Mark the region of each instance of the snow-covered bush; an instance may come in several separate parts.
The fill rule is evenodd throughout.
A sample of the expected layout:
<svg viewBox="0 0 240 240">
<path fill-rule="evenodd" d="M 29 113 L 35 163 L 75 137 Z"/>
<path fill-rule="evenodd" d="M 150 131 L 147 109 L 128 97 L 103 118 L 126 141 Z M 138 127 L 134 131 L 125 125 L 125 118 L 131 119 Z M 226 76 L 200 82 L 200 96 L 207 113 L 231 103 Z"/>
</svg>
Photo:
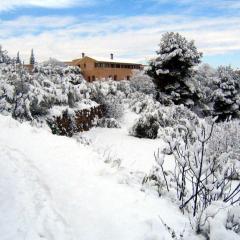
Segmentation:
<svg viewBox="0 0 240 240">
<path fill-rule="evenodd" d="M 229 159 L 233 162 L 235 166 L 233 178 L 236 179 L 240 180 L 240 147 L 239 149 L 240 143 L 240 121 L 238 120 L 230 120 L 232 121 L 228 121 L 217 123 L 215 124 L 213 133 L 211 139 L 210 137 L 208 148 L 209 146 L 209 152 L 212 154 L 216 154 L 219 156 L 224 154 L 229 155 Z"/>
<path fill-rule="evenodd" d="M 218 116 L 218 120 L 224 120 L 230 117 L 236 118 L 240 118 L 240 77 L 230 66 L 226 67 L 224 66 L 220 66 L 217 71 L 218 77 L 215 81 L 216 89 L 213 93 L 214 115 Z"/>
<path fill-rule="evenodd" d="M 145 112 L 153 112 L 157 109 L 160 108 L 161 104 L 157 101 L 154 99 L 152 95 L 147 95 L 143 93 L 139 92 L 135 92 L 128 95 L 128 97 L 127 102 L 130 109 L 137 114 Z"/>
<path fill-rule="evenodd" d="M 205 239 L 217 240 L 222 239 L 227 239 L 238 240 L 240 236 L 240 206 L 237 205 L 233 206 L 229 206 L 224 203 L 220 201 L 215 201 L 212 205 L 208 206 L 203 212 L 198 213 L 196 218 L 190 217 L 190 223 L 195 232 L 199 227 L 200 224 L 201 233 Z"/>
<path fill-rule="evenodd" d="M 155 85 L 153 82 L 152 78 L 144 72 L 145 71 L 135 70 L 130 80 L 130 86 L 133 91 L 141 92 L 147 94 L 152 94 L 153 96 L 156 94 L 156 90 Z"/>
<path fill-rule="evenodd" d="M 119 119 L 123 116 L 124 110 L 123 104 L 119 102 L 119 100 L 115 98 L 111 97 L 108 97 L 108 98 L 104 100 L 102 104 L 104 115 L 106 118 L 110 118 Z"/>
<path fill-rule="evenodd" d="M 227 213 L 227 218 L 225 224 L 226 229 L 229 230 L 233 231 L 240 236 L 240 206 L 235 206 L 231 208 L 230 208 Z"/>
<path fill-rule="evenodd" d="M 158 148 L 157 152 L 154 153 L 155 160 L 157 164 L 155 167 L 154 165 L 152 169 L 151 169 L 149 174 L 144 177 L 142 183 L 145 188 L 155 188 L 155 189 L 158 193 L 159 196 L 161 196 L 167 192 L 169 192 L 169 189 L 173 186 L 171 185 L 172 179 L 171 180 L 172 175 L 171 172 L 169 172 L 165 171 L 163 167 L 164 161 L 164 154 L 160 153 L 160 151 Z"/>
<path fill-rule="evenodd" d="M 95 101 L 102 106 L 104 117 L 109 118 L 120 119 L 123 115 L 124 110 L 123 105 L 120 100 L 116 98 L 116 97 L 112 95 L 104 96 L 103 94 L 99 93 L 97 96 L 97 98 L 94 98 Z"/>
<path fill-rule="evenodd" d="M 116 119 L 112 118 L 102 118 L 98 120 L 97 125 L 98 126 L 104 128 L 121 128 L 120 124 L 119 123 Z"/>
<path fill-rule="evenodd" d="M 147 72 L 153 79 L 161 92 L 159 97 L 163 104 L 168 104 L 172 102 L 179 104 L 183 103 L 191 107 L 197 98 L 196 92 L 194 87 L 189 80 L 191 76 L 193 67 L 200 63 L 200 59 L 202 54 L 198 52 L 195 46 L 193 41 L 188 41 L 182 36 L 178 33 L 171 32 L 163 34 L 157 53 L 158 56 L 154 59 L 150 61 L 150 66 Z"/>
<path fill-rule="evenodd" d="M 126 80 L 120 80 L 122 81 L 118 81 L 117 84 L 117 89 L 118 91 L 123 93 L 126 97 L 133 92 L 133 90 L 130 85 L 130 82 Z"/>
<path fill-rule="evenodd" d="M 123 101 L 126 97 L 125 93 L 118 89 L 118 82 L 114 81 L 97 81 L 88 86 L 91 88 L 90 98 L 95 101 L 102 106 L 104 114 L 104 117 L 109 118 L 119 119 L 122 117 L 124 109 L 123 105 Z M 122 83 L 121 88 L 123 85 Z"/>
<path fill-rule="evenodd" d="M 189 120 L 185 125 L 180 124 L 170 129 L 168 134 L 165 138 L 169 148 L 165 152 L 174 156 L 175 166 L 170 175 L 164 171 L 164 165 L 165 153 L 155 153 L 155 157 L 157 165 L 154 169 L 154 176 L 151 172 L 151 180 L 153 180 L 162 187 L 161 193 L 165 191 L 175 192 L 177 201 L 181 210 L 190 216 L 191 225 L 197 234 L 202 234 L 208 239 L 211 234 L 212 229 L 208 226 L 216 218 L 219 211 L 224 207 L 225 209 L 238 204 L 240 195 L 240 183 L 231 180 L 235 172 L 236 163 L 232 161 L 231 156 L 228 152 L 220 153 L 211 149 L 211 140 L 214 130 L 214 122 L 207 123 L 205 120 L 199 120 L 199 125 L 195 124 Z M 238 221 L 234 218 L 233 220 L 225 220 L 226 224 L 226 229 L 229 221 L 229 226 L 234 226 L 233 222 Z M 221 207 L 217 207 L 217 202 L 222 203 Z M 237 228 L 232 227 L 235 232 Z M 169 182 L 173 177 L 174 181 Z"/>
<path fill-rule="evenodd" d="M 153 139 L 157 138 L 158 134 L 159 127 L 160 127 L 158 115 L 157 114 L 153 114 L 147 113 L 148 114 L 144 114 L 141 118 L 140 117 L 130 130 L 129 133 L 131 135 L 140 138 L 148 138 Z"/>
<path fill-rule="evenodd" d="M 198 116 L 182 105 L 174 105 L 169 107 L 165 107 L 161 105 L 153 105 L 157 107 L 154 109 L 148 109 L 151 110 L 146 112 L 142 113 L 141 117 L 136 121 L 130 130 L 130 135 L 138 137 L 147 138 L 156 138 L 161 136 L 165 136 L 172 127 L 176 126 L 180 123 L 186 125 L 189 121 L 197 125 L 199 124 L 199 120 Z"/>
<path fill-rule="evenodd" d="M 95 81 L 91 83 L 88 84 L 88 87 L 91 89 L 90 98 L 96 100 L 97 102 L 99 97 L 100 98 L 105 97 L 110 95 L 115 97 L 120 96 L 124 98 L 125 98 L 127 93 L 132 91 L 129 88 L 129 82 L 125 81 L 121 81 L 119 82 L 111 80 L 106 80 L 108 81 Z"/>
<path fill-rule="evenodd" d="M 0 73 L 1 77 L 0 84 L 0 112 L 7 114 L 12 114 L 14 118 L 21 119 L 32 120 L 41 117 L 46 116 L 51 108 L 55 105 L 59 105 L 68 106 L 72 108 L 77 107 L 78 103 L 88 98 L 89 94 L 86 83 L 81 74 L 79 68 L 75 67 L 67 67 L 55 61 L 49 61 L 42 64 L 36 64 L 31 75 L 21 64 L 17 64 L 13 62 L 7 63 L 4 62 L 0 64 Z"/>
<path fill-rule="evenodd" d="M 66 106 L 56 106 L 51 109 L 51 113 L 47 118 L 47 123 L 51 130 L 53 134 L 60 135 L 65 135 L 70 137 L 74 136 L 72 135 L 77 132 L 76 117 L 76 112 L 72 109 Z"/>
<path fill-rule="evenodd" d="M 55 106 L 50 109 L 49 113 L 46 117 L 48 126 L 49 126 L 54 134 L 72 136 L 76 133 L 89 130 L 92 127 L 97 125 L 98 119 L 102 117 L 102 111 L 101 107 L 97 104 L 88 99 L 85 99 L 78 103 L 78 105 L 74 108 L 67 106 Z"/>
</svg>

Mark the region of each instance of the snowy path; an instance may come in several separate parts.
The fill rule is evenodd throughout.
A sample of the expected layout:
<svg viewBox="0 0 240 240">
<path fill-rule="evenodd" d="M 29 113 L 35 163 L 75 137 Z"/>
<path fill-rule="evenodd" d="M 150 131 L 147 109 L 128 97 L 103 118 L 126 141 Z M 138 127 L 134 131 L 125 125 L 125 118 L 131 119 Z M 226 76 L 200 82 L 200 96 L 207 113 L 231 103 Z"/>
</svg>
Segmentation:
<svg viewBox="0 0 240 240">
<path fill-rule="evenodd" d="M 110 164 L 105 164 L 101 156 L 88 147 L 81 145 L 73 139 L 53 135 L 46 130 L 34 128 L 25 123 L 20 124 L 8 117 L 0 116 L 0 226 L 1 240 L 36 240 L 40 239 L 57 240 L 69 239 L 84 240 L 157 240 L 172 239 L 161 222 L 159 216 L 161 216 L 168 225 L 173 227 L 179 232 L 183 230 L 187 220 L 179 213 L 178 209 L 166 200 L 157 197 L 140 191 L 140 186 L 131 181 L 127 186 L 126 173 L 111 167 Z"/>
<path fill-rule="evenodd" d="M 158 150 L 158 148 L 162 148 L 166 145 L 164 141 L 160 139 L 142 139 L 134 137 L 129 135 L 129 128 L 134 124 L 135 119 L 140 116 L 130 112 L 126 112 L 122 121 L 122 129 L 116 129 L 94 128 L 87 132 L 82 133 L 82 135 L 91 140 L 93 146 L 96 151 L 100 154 L 106 158 L 119 159 L 121 160 L 121 166 L 124 167 L 130 171 L 140 171 L 148 174 L 150 170 L 155 163 L 154 152 Z"/>
<path fill-rule="evenodd" d="M 6 171 L 1 171 L 1 176 L 0 180 L 1 188 L 1 200 L 4 202 L 0 206 L 2 214 L 8 210 L 12 211 L 9 218 L 1 218 L 0 226 L 6 227 L 6 231 L 2 231 L 8 235 L 6 236 L 2 235 L 1 239 L 52 239 L 71 239 L 71 235 L 65 222 L 63 217 L 56 211 L 51 200 L 51 195 L 47 186 L 39 176 L 39 172 L 26 157 L 23 153 L 16 149 L 12 149 L 6 146 L 0 146 L 0 169 L 4 169 Z M 17 228 L 13 229 L 13 224 L 16 224 Z M 10 201 L 3 201 L 7 199 Z"/>
</svg>

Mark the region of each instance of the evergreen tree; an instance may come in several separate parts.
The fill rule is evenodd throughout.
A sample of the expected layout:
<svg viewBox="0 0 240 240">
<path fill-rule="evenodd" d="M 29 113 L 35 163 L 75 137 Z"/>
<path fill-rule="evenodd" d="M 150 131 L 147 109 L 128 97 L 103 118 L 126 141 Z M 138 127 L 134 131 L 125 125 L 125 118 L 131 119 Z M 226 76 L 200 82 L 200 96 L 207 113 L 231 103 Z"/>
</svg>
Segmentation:
<svg viewBox="0 0 240 240">
<path fill-rule="evenodd" d="M 17 53 L 16 62 L 17 64 L 21 64 L 21 60 L 20 57 L 19 52 Z"/>
<path fill-rule="evenodd" d="M 32 48 L 31 53 L 30 60 L 30 64 L 34 65 L 35 63 L 35 58 L 34 53 Z"/>
<path fill-rule="evenodd" d="M 172 101 L 177 104 L 183 103 L 187 105 L 191 105 L 196 97 L 195 90 L 189 79 L 192 73 L 192 67 L 193 67 L 200 63 L 200 59 L 203 54 L 198 52 L 194 44 L 194 41 L 187 41 L 185 37 L 182 36 L 178 33 L 170 32 L 163 35 L 159 45 L 159 49 L 157 52 L 157 57 L 150 62 L 150 67 L 147 73 L 154 79 L 155 83 L 161 92 L 160 96 L 164 96 L 164 100 L 168 100 Z"/>
<path fill-rule="evenodd" d="M 10 64 L 11 62 L 11 60 L 9 56 L 8 55 L 6 50 L 2 50 L 2 46 L 0 44 L 0 65 L 1 63 Z"/>
<path fill-rule="evenodd" d="M 215 86 L 216 84 L 216 89 L 213 93 L 213 105 L 214 115 L 219 116 L 218 120 L 224 120 L 228 118 L 229 117 L 234 117 L 232 118 L 240 117 L 240 76 L 229 66 L 220 66 L 217 71 L 218 75 L 218 77 L 214 82 Z"/>
</svg>

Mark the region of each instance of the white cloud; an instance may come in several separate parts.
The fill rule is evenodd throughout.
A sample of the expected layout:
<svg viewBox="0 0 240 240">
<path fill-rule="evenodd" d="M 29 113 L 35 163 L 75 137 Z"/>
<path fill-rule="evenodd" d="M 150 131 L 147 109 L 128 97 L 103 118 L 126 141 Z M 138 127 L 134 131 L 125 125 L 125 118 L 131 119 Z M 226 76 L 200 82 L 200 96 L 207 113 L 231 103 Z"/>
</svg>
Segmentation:
<svg viewBox="0 0 240 240">
<path fill-rule="evenodd" d="M 30 49 L 34 48 L 38 61 L 44 60 L 50 57 L 54 57 L 63 60 L 70 60 L 80 56 L 82 51 L 90 55 L 108 57 L 111 51 L 117 56 L 131 58 L 137 61 L 142 61 L 152 56 L 157 48 L 162 33 L 168 31 L 177 31 L 183 34 L 189 39 L 194 39 L 198 48 L 206 55 L 214 55 L 236 51 L 240 51 L 240 29 L 235 26 L 240 26 L 240 17 L 218 18 L 207 18 L 195 19 L 191 17 L 181 16 L 149 16 L 124 17 L 108 17 L 97 20 L 92 19 L 84 20 L 71 17 L 63 17 L 59 16 L 34 18 L 29 16 L 22 17 L 9 21 L 2 21 L 0 25 L 0 41 L 10 54 L 14 56 L 18 50 L 27 62 L 28 61 Z"/>
<path fill-rule="evenodd" d="M 191 8 L 193 7 L 197 8 L 195 10 L 203 7 L 207 8 L 212 7 L 212 8 L 229 9 L 236 9 L 236 10 L 240 9 L 240 4 L 239 0 L 170 0 L 172 1 L 166 0 L 150 0 L 151 1 L 158 4 L 166 4 L 173 3 L 178 5 L 181 6 L 181 5 L 187 7 Z M 149 0 L 138 0 L 138 1 L 142 1 L 149 2 Z"/>
<path fill-rule="evenodd" d="M 0 9 L 0 11 L 5 11 L 13 9 L 19 7 L 34 7 L 53 8 L 65 8 L 75 6 L 87 6 L 92 4 L 96 2 L 95 0 L 1 0 Z"/>
</svg>

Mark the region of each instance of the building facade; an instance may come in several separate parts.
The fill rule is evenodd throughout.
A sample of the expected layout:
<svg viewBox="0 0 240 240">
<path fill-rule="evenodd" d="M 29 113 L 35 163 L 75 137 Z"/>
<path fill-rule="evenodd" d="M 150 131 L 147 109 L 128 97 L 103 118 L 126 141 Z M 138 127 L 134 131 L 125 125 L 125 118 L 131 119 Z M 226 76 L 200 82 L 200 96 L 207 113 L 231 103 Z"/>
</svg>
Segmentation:
<svg viewBox="0 0 240 240">
<path fill-rule="evenodd" d="M 131 63 L 130 62 L 114 61 L 113 56 L 113 54 L 111 54 L 109 59 L 105 59 L 93 58 L 86 56 L 82 53 L 82 58 L 73 60 L 72 62 L 69 62 L 66 64 L 74 66 L 78 66 L 81 68 L 83 76 L 88 81 L 93 81 L 97 80 L 108 79 L 110 78 L 114 80 L 129 80 L 132 74 L 134 69 L 142 69 L 143 67 L 141 64 Z"/>
</svg>

